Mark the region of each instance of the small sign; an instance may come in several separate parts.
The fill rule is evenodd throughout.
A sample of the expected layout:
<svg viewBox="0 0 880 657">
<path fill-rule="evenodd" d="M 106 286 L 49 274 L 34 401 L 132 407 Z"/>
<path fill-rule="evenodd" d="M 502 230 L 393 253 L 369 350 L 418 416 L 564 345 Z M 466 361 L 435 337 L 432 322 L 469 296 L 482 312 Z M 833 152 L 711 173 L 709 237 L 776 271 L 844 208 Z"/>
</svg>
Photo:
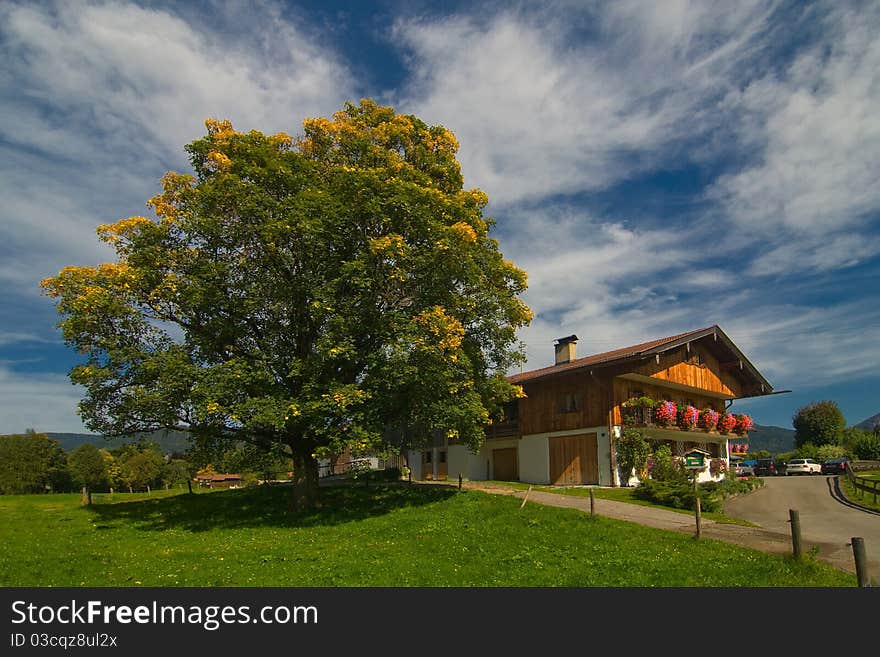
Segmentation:
<svg viewBox="0 0 880 657">
<path fill-rule="evenodd" d="M 700 450 L 695 450 L 685 454 L 685 468 L 689 469 L 698 470 L 705 468 L 705 459 L 706 453 Z"/>
</svg>

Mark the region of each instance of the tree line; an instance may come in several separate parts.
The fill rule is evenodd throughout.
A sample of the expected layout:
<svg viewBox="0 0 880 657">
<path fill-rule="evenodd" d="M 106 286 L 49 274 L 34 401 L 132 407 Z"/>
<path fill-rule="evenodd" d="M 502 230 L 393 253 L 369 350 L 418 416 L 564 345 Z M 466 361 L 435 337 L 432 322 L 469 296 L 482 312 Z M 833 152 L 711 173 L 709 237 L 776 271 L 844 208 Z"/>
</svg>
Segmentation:
<svg viewBox="0 0 880 657">
<path fill-rule="evenodd" d="M 283 455 L 256 449 L 246 444 L 225 445 L 220 449 L 201 446 L 183 453 L 163 454 L 156 442 L 139 442 L 108 450 L 86 442 L 68 453 L 53 439 L 29 429 L 25 433 L 0 436 L 0 494 L 24 494 L 77 491 L 84 487 L 90 492 L 105 492 L 111 489 L 141 491 L 151 488 L 178 486 L 185 484 L 201 472 L 225 472 L 241 474 L 245 483 L 254 482 L 264 474 L 291 471 L 290 460 Z"/>
<path fill-rule="evenodd" d="M 880 424 L 871 432 L 855 427 L 847 427 L 844 415 L 835 401 L 825 400 L 808 404 L 798 409 L 791 420 L 795 433 L 794 440 L 795 452 L 778 456 L 778 458 L 790 457 L 812 458 L 823 460 L 828 458 L 847 457 L 863 460 L 880 460 Z"/>
</svg>

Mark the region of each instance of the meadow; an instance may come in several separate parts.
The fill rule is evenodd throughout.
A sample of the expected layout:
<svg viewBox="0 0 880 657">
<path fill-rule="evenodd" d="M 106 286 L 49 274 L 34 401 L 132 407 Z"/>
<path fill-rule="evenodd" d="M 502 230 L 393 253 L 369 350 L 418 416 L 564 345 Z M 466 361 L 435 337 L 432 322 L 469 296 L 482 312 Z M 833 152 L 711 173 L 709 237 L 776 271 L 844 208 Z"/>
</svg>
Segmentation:
<svg viewBox="0 0 880 657">
<path fill-rule="evenodd" d="M 0 554 L 0 586 L 238 587 L 242 586 L 399 587 L 742 587 L 856 586 L 854 576 L 811 559 L 799 562 L 707 539 L 658 530 L 574 510 L 530 504 L 522 508 L 516 498 L 432 485 L 323 488 L 321 509 L 293 515 L 286 510 L 290 489 L 282 485 L 190 494 L 175 491 L 141 495 L 97 496 L 92 507 L 81 507 L 79 495 L 0 496 L 0 523 L 4 537 Z"/>
</svg>

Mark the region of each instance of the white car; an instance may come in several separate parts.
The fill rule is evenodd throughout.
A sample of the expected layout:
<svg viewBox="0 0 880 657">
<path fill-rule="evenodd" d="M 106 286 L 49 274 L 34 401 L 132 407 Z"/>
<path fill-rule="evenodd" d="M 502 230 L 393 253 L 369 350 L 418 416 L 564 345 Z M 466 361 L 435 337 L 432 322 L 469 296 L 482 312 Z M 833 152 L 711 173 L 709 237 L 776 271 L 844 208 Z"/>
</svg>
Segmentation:
<svg viewBox="0 0 880 657">
<path fill-rule="evenodd" d="M 803 474 L 821 474 L 821 464 L 813 459 L 807 458 L 802 458 L 798 459 L 792 459 L 788 461 L 786 469 L 786 475 Z"/>
<path fill-rule="evenodd" d="M 754 476 L 755 474 L 753 466 L 748 465 L 741 461 L 736 461 L 738 462 L 732 463 L 736 477 L 745 476 Z"/>
</svg>

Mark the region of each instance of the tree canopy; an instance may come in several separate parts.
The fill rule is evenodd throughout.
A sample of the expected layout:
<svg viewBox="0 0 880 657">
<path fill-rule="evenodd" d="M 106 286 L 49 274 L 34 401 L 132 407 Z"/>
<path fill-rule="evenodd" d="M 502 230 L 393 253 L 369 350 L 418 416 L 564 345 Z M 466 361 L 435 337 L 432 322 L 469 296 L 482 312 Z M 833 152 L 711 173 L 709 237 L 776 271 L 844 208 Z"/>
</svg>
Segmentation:
<svg viewBox="0 0 880 657">
<path fill-rule="evenodd" d="M 16 494 L 39 493 L 49 490 L 65 490 L 69 484 L 69 477 L 67 473 L 67 457 L 57 441 L 51 439 L 46 435 L 29 430 L 24 434 L 6 435 L 0 436 L 0 494 Z"/>
<path fill-rule="evenodd" d="M 842 440 L 846 420 L 835 401 L 826 400 L 818 402 L 814 402 L 798 409 L 792 420 L 792 424 L 795 431 L 794 442 L 796 447 L 800 448 L 809 443 L 817 447 L 825 445 L 839 445 Z"/>
<path fill-rule="evenodd" d="M 306 119 L 301 137 L 236 132 L 229 121 L 207 120 L 207 135 L 186 146 L 195 175 L 170 171 L 162 179 L 162 191 L 148 202 L 157 217 L 133 217 L 98 227 L 98 236 L 116 250 L 117 261 L 94 267 L 69 267 L 43 282 L 45 293 L 55 298 L 65 341 L 84 355 L 84 362 L 71 370 L 71 379 L 86 389 L 79 411 L 89 429 L 109 436 L 185 426 L 198 438 L 240 440 L 264 447 L 283 445 L 293 457 L 297 507 L 313 506 L 317 495 L 317 457 L 353 448 L 382 447 L 392 433 L 426 441 L 438 431 L 475 448 L 483 440 L 485 424 L 504 402 L 521 393 L 503 375 L 524 357 L 514 332 L 529 322 L 532 314 L 518 296 L 526 287 L 526 274 L 504 258 L 490 232 L 495 222 L 482 214 L 489 199 L 479 189 L 465 190 L 456 153 L 459 145 L 450 131 L 363 99 L 328 118 Z"/>
<path fill-rule="evenodd" d="M 68 466 L 74 482 L 78 485 L 86 487 L 90 492 L 100 487 L 109 486 L 108 460 L 109 454 L 90 443 L 84 443 L 71 452 L 68 458 Z"/>
</svg>

